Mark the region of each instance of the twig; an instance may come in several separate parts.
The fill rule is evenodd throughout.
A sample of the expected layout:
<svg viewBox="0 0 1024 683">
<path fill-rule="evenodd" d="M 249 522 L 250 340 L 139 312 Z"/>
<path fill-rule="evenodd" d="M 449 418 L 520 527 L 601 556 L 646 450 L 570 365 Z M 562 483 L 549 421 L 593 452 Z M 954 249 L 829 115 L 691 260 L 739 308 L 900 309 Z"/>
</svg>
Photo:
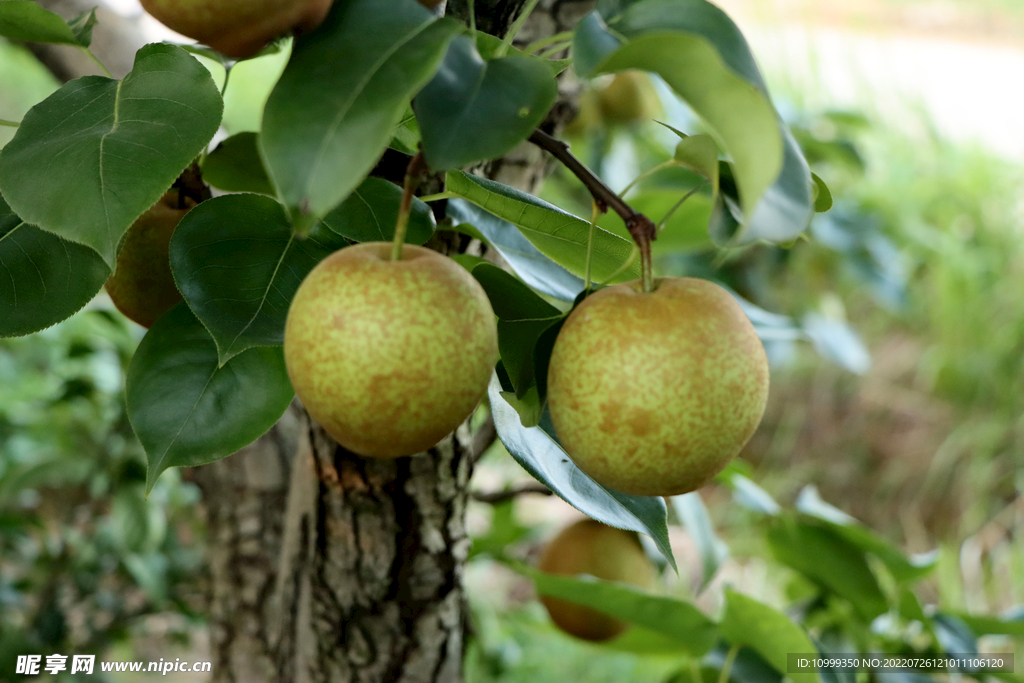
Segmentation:
<svg viewBox="0 0 1024 683">
<path fill-rule="evenodd" d="M 570 152 L 568 144 L 553 137 L 537 128 L 529 137 L 529 141 L 551 154 L 568 168 L 584 185 L 591 194 L 600 210 L 612 209 L 621 217 L 641 252 L 641 256 L 644 291 L 648 292 L 653 290 L 653 273 L 651 265 L 651 242 L 657 238 L 657 229 L 654 223 L 644 215 L 636 211 L 624 200 L 609 188 L 592 172 Z"/>
<path fill-rule="evenodd" d="M 496 428 L 492 416 L 488 414 L 484 422 L 477 431 L 473 435 L 471 445 L 473 462 L 476 463 L 494 442 L 497 438 Z"/>
<path fill-rule="evenodd" d="M 482 492 L 474 491 L 470 493 L 471 497 L 475 500 L 490 504 L 496 504 L 507 501 L 524 494 L 535 494 L 549 496 L 554 493 L 547 487 L 542 484 L 536 483 L 530 483 L 501 491 L 489 492 Z"/>
</svg>

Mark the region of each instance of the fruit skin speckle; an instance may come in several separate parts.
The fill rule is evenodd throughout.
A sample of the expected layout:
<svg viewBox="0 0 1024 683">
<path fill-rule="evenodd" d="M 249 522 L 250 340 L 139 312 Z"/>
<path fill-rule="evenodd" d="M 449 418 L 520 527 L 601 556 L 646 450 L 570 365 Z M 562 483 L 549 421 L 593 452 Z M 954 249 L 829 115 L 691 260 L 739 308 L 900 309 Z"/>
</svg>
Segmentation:
<svg viewBox="0 0 1024 683">
<path fill-rule="evenodd" d="M 692 278 L 658 278 L 655 291 L 644 294 L 639 280 L 606 288 L 588 297 L 569 317 L 558 336 L 551 357 L 548 380 L 548 399 L 552 420 L 563 447 L 581 469 L 603 485 L 622 492 L 639 495 L 676 495 L 699 489 L 737 455 L 755 431 L 765 410 L 770 376 L 764 349 L 750 321 L 730 294 L 713 282 Z"/>
<path fill-rule="evenodd" d="M 302 283 L 291 304 L 286 323 L 284 349 L 289 375 L 296 393 L 312 417 L 344 447 L 363 456 L 396 458 L 432 448 L 471 414 L 484 394 L 498 356 L 496 322 L 486 294 L 474 278 L 454 261 L 426 248 L 405 245 L 402 261 L 389 261 L 391 243 L 375 242 L 346 247 L 319 263 Z"/>
</svg>

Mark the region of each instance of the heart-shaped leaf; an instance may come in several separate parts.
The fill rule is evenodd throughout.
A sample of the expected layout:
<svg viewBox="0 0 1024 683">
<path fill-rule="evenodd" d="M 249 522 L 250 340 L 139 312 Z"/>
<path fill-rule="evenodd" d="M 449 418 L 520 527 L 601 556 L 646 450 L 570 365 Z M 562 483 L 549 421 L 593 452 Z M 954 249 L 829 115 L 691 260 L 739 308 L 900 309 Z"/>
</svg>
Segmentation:
<svg viewBox="0 0 1024 683">
<path fill-rule="evenodd" d="M 0 337 L 22 336 L 46 328 L 69 317 L 82 308 L 99 292 L 111 271 L 96 252 L 85 246 L 70 242 L 22 221 L 0 196 L 0 311 Z"/>
<path fill-rule="evenodd" d="M 231 194 L 204 201 L 188 213 L 175 230 L 170 247 L 171 267 L 178 287 L 191 309 L 214 337 L 221 366 L 238 354 L 255 346 L 278 346 L 282 344 L 288 307 L 303 278 L 324 258 L 348 244 L 342 237 L 319 225 L 304 240 L 295 237 L 282 206 L 270 197 L 254 194 Z"/>
<path fill-rule="evenodd" d="M 8 0 L 0 3 L 0 35 L 14 41 L 25 41 L 73 45 L 81 47 L 88 47 L 91 41 L 91 31 L 96 22 L 95 8 L 67 22 L 58 15 L 45 9 L 32 0 Z"/>
<path fill-rule="evenodd" d="M 281 347 L 264 347 L 251 349 L 233 358 L 224 366 L 219 366 L 217 347 L 207 331 L 183 301 L 161 317 L 148 332 L 135 352 L 126 378 L 126 400 L 128 417 L 146 452 L 148 461 L 147 492 L 151 489 L 161 473 L 170 467 L 200 465 L 226 457 L 252 442 L 272 427 L 288 407 L 294 395 L 288 378 Z"/>
<path fill-rule="evenodd" d="M 540 427 L 524 427 L 517 412 L 502 396 L 502 390 L 497 376 L 493 376 L 488 389 L 490 407 L 499 438 L 513 458 L 535 478 L 572 506 L 594 519 L 618 528 L 633 530 L 649 535 L 672 566 L 676 566 L 669 542 L 667 524 L 667 509 L 663 498 L 628 495 L 607 489 L 596 482 L 576 466 L 554 438 Z"/>
<path fill-rule="evenodd" d="M 244 132 L 232 136 L 221 142 L 204 160 L 202 164 L 203 179 L 215 188 L 230 192 L 251 192 L 275 196 L 275 192 L 264 168 L 258 149 L 257 133 Z"/>
<path fill-rule="evenodd" d="M 456 171 L 447 173 L 447 191 L 479 206 L 488 212 L 515 225 L 523 235 L 542 253 L 577 276 L 585 276 L 591 222 L 579 218 L 533 196 L 497 182 Z M 639 257 L 628 240 L 597 227 L 594 232 L 591 266 L 593 281 L 603 283 L 611 278 L 610 283 L 622 282 L 638 278 L 640 274 Z"/>
<path fill-rule="evenodd" d="M 214 135 L 220 122 L 222 106 L 221 96 L 208 71 L 194 58 L 180 48 L 165 44 L 151 44 L 138 51 L 133 71 L 120 81 L 102 77 L 85 77 L 70 82 L 28 112 L 13 139 L 0 152 L 0 191 L 17 214 L 33 225 L 94 248 L 112 268 L 120 240 L 134 220 L 155 203 Z"/>
<path fill-rule="evenodd" d="M 333 232 L 356 242 L 389 241 L 393 239 L 403 190 L 395 184 L 380 178 L 369 177 L 340 205 L 323 218 L 322 223 Z M 436 224 L 431 208 L 418 198 L 413 198 L 405 241 L 409 244 L 422 245 L 433 235 Z"/>
<path fill-rule="evenodd" d="M 495 249 L 525 283 L 540 292 L 564 301 L 573 301 L 584 287 L 584 281 L 553 261 L 542 253 L 527 240 L 515 225 L 492 214 L 469 202 L 459 199 L 450 199 L 447 204 L 447 215 L 458 224 L 463 224 L 462 229 L 468 230 L 467 226 L 473 226 L 472 235 Z"/>
<path fill-rule="evenodd" d="M 362 182 L 388 145 L 410 99 L 431 78 L 444 57 L 449 41 L 464 28 L 453 19 L 439 19 L 415 0 L 344 0 L 335 2 L 330 13 L 319 29 L 296 38 L 288 65 L 266 103 L 260 142 L 270 175 L 294 222 L 307 228 L 341 202 Z"/>
<path fill-rule="evenodd" d="M 552 72 L 542 60 L 524 55 L 511 55 L 485 61 L 480 55 L 472 38 L 460 35 L 450 44 L 445 58 L 438 72 L 416 97 L 414 105 L 421 132 L 426 160 L 434 171 L 462 168 L 474 162 L 500 157 L 525 140 L 542 120 L 556 99 L 557 90 Z"/>
</svg>

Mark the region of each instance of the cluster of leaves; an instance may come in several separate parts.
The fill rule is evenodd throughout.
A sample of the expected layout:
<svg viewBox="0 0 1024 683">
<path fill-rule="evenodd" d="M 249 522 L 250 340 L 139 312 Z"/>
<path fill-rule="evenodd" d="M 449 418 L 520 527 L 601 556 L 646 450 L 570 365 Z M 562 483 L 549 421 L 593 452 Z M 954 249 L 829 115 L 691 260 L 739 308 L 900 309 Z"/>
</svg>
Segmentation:
<svg viewBox="0 0 1024 683">
<path fill-rule="evenodd" d="M 127 421 L 122 398 L 124 370 L 138 341 L 122 317 L 93 309 L 43 333 L 45 339 L 0 339 L 0 558 L 0 679 L 15 680 L 16 655 L 103 651 L 129 637 L 139 617 L 167 611 L 190 616 L 201 552 L 183 541 L 180 531 L 192 528 L 191 513 L 199 491 L 173 477 L 164 478 L 146 500 L 144 455 Z"/>
<path fill-rule="evenodd" d="M 169 467 L 203 464 L 229 455 L 262 434 L 281 416 L 292 397 L 281 350 L 287 306 L 304 276 L 326 255 L 355 241 L 391 239 L 401 188 L 368 175 L 388 148 L 409 152 L 420 148 L 432 171 L 447 171 L 443 209 L 415 203 L 410 242 L 430 240 L 438 219 L 501 253 L 514 275 L 466 257 L 463 262 L 483 284 L 498 315 L 501 359 L 489 396 L 500 438 L 519 462 L 567 501 L 601 521 L 650 534 L 669 559 L 664 502 L 606 491 L 575 467 L 561 449 L 543 412 L 548 355 L 559 325 L 591 280 L 610 284 L 639 275 L 638 253 L 627 238 L 507 186 L 461 172 L 467 165 L 501 156 L 531 135 L 556 98 L 555 77 L 571 62 L 541 58 L 510 46 L 521 19 L 503 39 L 477 32 L 450 18 L 438 18 L 413 0 L 341 0 L 318 30 L 295 39 L 287 65 L 265 103 L 260 131 L 237 134 L 206 152 L 221 123 L 224 97 L 208 70 L 185 49 L 164 43 L 144 46 L 126 78 L 87 77 L 74 80 L 32 108 L 0 155 L 0 257 L 13 277 L 0 283 L 0 300 L 11 313 L 0 320 L 0 335 L 33 333 L 76 312 L 101 288 L 129 226 L 197 159 L 209 184 L 230 193 L 205 201 L 182 220 L 170 244 L 171 269 L 184 301 L 154 323 L 132 359 L 126 381 L 128 417 L 148 456 L 147 488 Z M 701 119 L 709 135 L 679 136 L 674 159 L 706 179 L 704 227 L 718 246 L 792 240 L 805 230 L 815 209 L 828 209 L 827 190 L 811 174 L 799 147 L 774 108 L 745 39 L 725 13 L 704 0 L 606 0 L 580 22 L 566 42 L 575 74 L 587 78 L 633 69 L 656 73 Z M 28 1 L 0 3 L 0 33 L 12 39 L 64 42 L 88 49 L 90 18 L 58 26 L 59 19 Z M 229 75 L 234 64 L 202 47 L 190 50 L 220 60 Z"/>
<path fill-rule="evenodd" d="M 793 672 L 787 654 L 856 655 L 898 654 L 907 656 L 976 655 L 980 636 L 997 635 L 1024 640 L 1024 607 L 1008 608 L 1003 616 L 975 616 L 923 604 L 919 597 L 921 585 L 936 569 L 937 553 L 907 556 L 874 532 L 820 498 L 813 487 L 806 487 L 791 508 L 784 508 L 734 466 L 719 476 L 717 481 L 732 490 L 735 504 L 750 511 L 748 521 L 769 549 L 770 559 L 789 570 L 788 605 L 783 612 L 763 601 L 725 587 L 720 616 L 710 617 L 691 600 L 649 593 L 627 585 L 586 577 L 566 577 L 542 573 L 511 559 L 508 553 L 533 532 L 517 523 L 509 505 L 496 510 L 488 533 L 474 542 L 478 554 L 500 560 L 532 580 L 539 594 L 570 600 L 632 623 L 629 631 L 602 646 L 611 651 L 678 658 L 679 671 L 666 678 L 669 682 L 730 680 L 736 683 L 780 683 L 785 679 L 848 683 L 868 674 L 881 683 L 926 683 L 935 679 L 926 670 L 856 671 L 833 668 Z M 692 493 L 670 499 L 675 522 L 685 527 L 700 554 L 702 568 L 696 594 L 709 589 L 712 580 L 729 555 L 729 548 L 717 534 L 699 494 Z M 482 629 L 476 650 L 494 670 L 502 670 L 508 645 L 498 629 Z M 1020 681 L 1020 675 L 1006 672 L 987 673 L 965 667 L 955 673 L 978 680 Z"/>
</svg>

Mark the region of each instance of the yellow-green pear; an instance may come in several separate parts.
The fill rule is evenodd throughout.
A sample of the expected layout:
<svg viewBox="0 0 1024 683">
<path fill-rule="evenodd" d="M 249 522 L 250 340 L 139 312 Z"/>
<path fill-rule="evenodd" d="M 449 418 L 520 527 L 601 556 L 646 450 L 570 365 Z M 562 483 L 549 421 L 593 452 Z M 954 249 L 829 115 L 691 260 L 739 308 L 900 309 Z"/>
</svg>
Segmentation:
<svg viewBox="0 0 1024 683">
<path fill-rule="evenodd" d="M 498 356 L 496 321 L 487 296 L 475 279 L 453 260 L 426 248 L 405 245 L 401 260 L 390 261 L 391 243 L 373 242 L 343 248 L 318 264 L 302 282 L 288 310 L 283 351 L 294 390 L 312 417 L 344 447 L 362 456 L 397 457 L 424 451 L 438 443 L 472 413 L 485 392 Z"/>
<path fill-rule="evenodd" d="M 104 285 L 116 308 L 131 320 L 148 328 L 165 312 L 183 299 L 172 276 L 169 261 L 169 244 L 175 228 L 184 216 L 196 203 L 188 198 L 180 198 L 178 190 L 167 191 L 159 202 L 145 212 L 130 226 L 116 260 L 115 270 Z"/>
<path fill-rule="evenodd" d="M 656 118 L 662 114 L 661 102 L 648 74 L 641 71 L 625 71 L 615 75 L 607 86 L 596 91 L 596 99 L 601 116 L 606 124 L 628 125 Z"/>
<path fill-rule="evenodd" d="M 751 323 L 732 296 L 716 284 L 696 278 L 658 278 L 653 292 L 643 293 L 640 281 L 607 287 L 586 298 L 567 319 L 556 340 L 549 363 L 548 398 L 551 417 L 562 446 L 582 470 L 607 487 L 629 494 L 671 496 L 699 489 L 737 455 L 755 431 L 764 413 L 770 376 L 764 349 Z"/>
<path fill-rule="evenodd" d="M 647 589 L 655 584 L 656 573 L 653 564 L 645 553 L 635 532 L 618 529 L 587 518 L 575 523 L 562 530 L 545 548 L 538 564 L 539 569 L 548 573 L 571 576 L 587 574 L 604 580 L 622 582 Z M 604 641 L 619 635 L 628 627 L 627 623 L 590 608 L 556 598 L 541 596 L 541 600 L 555 624 L 566 633 L 590 641 Z"/>
<path fill-rule="evenodd" d="M 321 24 L 331 7 L 333 0 L 141 0 L 141 4 L 148 13 L 172 30 L 197 40 L 230 57 L 241 59 L 254 56 L 270 41 L 295 29 L 308 32 Z"/>
</svg>

